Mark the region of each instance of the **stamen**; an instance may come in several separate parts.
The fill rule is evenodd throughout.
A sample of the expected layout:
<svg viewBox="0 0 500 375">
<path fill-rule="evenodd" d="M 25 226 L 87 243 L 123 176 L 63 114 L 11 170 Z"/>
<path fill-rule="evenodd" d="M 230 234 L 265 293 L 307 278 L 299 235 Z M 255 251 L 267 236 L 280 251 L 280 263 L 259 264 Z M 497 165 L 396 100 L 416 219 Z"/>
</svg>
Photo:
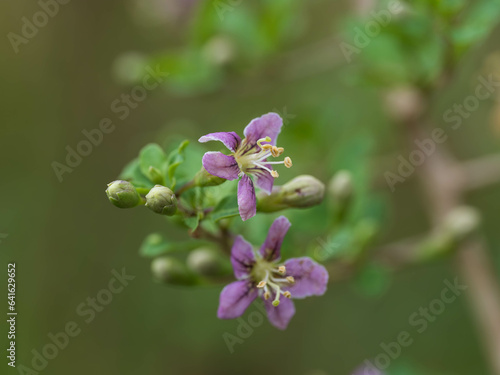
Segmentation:
<svg viewBox="0 0 500 375">
<path fill-rule="evenodd" d="M 285 149 L 282 147 L 278 147 L 277 150 L 278 151 L 278 155 L 277 155 L 278 157 L 282 155 Z"/>
<path fill-rule="evenodd" d="M 271 144 L 266 144 L 261 147 L 263 149 L 261 150 L 267 151 L 271 151 L 272 153 L 271 149 L 272 151 L 273 147 Z"/>
<path fill-rule="evenodd" d="M 278 272 L 283 275 L 286 273 L 286 269 L 284 265 L 282 267 L 281 265 L 278 269 Z"/>
<path fill-rule="evenodd" d="M 261 280 L 257 286 L 257 288 L 264 288 L 266 286 L 267 282 L 263 280 L 262 282 Z"/>
<path fill-rule="evenodd" d="M 270 294 L 269 292 L 265 292 L 264 295 L 264 299 L 267 300 L 269 299 L 271 295 Z"/>
<path fill-rule="evenodd" d="M 280 301 L 280 299 L 281 291 L 279 286 L 277 286 L 276 289 L 276 296 L 272 303 L 273 306 L 277 307 L 279 305 Z"/>
<path fill-rule="evenodd" d="M 291 297 L 291 293 L 289 291 L 285 291 L 284 293 L 283 291 L 283 294 L 285 297 L 290 299 Z"/>
<path fill-rule="evenodd" d="M 274 157 L 278 157 L 279 155 L 279 151 L 277 147 L 276 146 L 272 146 L 271 152 L 273 156 Z"/>
<path fill-rule="evenodd" d="M 290 276 L 286 277 L 287 281 L 293 284 L 294 282 L 295 284 L 295 280 L 293 276 Z"/>
<path fill-rule="evenodd" d="M 265 145 L 262 145 L 263 142 L 271 142 L 272 140 L 268 135 L 267 137 L 260 139 L 257 141 L 257 145 L 262 149 L 263 149 Z"/>
<path fill-rule="evenodd" d="M 279 173 L 278 172 L 273 170 L 272 172 L 271 170 L 271 173 L 272 177 L 277 178 L 279 177 Z"/>
<path fill-rule="evenodd" d="M 290 157 L 286 157 L 284 161 L 284 163 L 287 168 L 291 168 L 293 165 L 292 161 Z"/>
</svg>

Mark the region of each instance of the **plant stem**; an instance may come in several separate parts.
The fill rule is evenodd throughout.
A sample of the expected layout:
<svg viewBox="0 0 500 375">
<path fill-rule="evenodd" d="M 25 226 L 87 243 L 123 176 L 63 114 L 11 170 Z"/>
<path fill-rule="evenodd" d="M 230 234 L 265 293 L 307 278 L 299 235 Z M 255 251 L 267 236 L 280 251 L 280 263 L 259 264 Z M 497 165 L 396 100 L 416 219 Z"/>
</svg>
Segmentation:
<svg viewBox="0 0 500 375">
<path fill-rule="evenodd" d="M 465 283 L 469 287 L 467 292 L 481 337 L 488 354 L 491 369 L 495 375 L 500 375 L 500 289 L 489 255 L 481 238 L 477 237 L 459 246 L 456 258 L 457 263 Z M 459 163 L 442 145 L 418 170 L 421 184 L 428 203 L 428 211 L 434 228 L 438 228 L 446 215 L 453 210 L 464 203 L 467 185 Z M 414 121 L 408 121 L 406 128 L 412 145 L 415 139 L 423 139 L 426 135 L 424 129 L 427 122 L 427 117 L 423 117 Z"/>
</svg>

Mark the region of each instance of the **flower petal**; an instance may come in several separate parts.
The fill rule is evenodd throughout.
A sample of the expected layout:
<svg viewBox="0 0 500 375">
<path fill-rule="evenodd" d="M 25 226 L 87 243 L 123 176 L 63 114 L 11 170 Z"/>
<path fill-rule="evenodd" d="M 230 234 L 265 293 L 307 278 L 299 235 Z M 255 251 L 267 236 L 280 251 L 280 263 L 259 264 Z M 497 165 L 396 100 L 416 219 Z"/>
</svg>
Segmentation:
<svg viewBox="0 0 500 375">
<path fill-rule="evenodd" d="M 291 226 L 290 220 L 283 216 L 279 216 L 273 223 L 268 233 L 266 240 L 260 249 L 260 253 L 265 260 L 272 261 L 279 259 L 281 256 L 280 252 L 283 240 L 288 231 Z"/>
<path fill-rule="evenodd" d="M 235 152 L 241 142 L 241 139 L 237 133 L 233 132 L 218 132 L 214 133 L 211 133 L 204 136 L 199 139 L 199 142 L 204 143 L 211 141 L 220 141 L 231 151 Z"/>
<path fill-rule="evenodd" d="M 257 118 L 252 120 L 249 124 L 244 130 L 244 134 L 247 140 L 247 143 L 252 145 L 257 143 L 257 141 L 268 136 L 273 140 L 269 144 L 275 145 L 283 124 L 283 121 L 279 115 L 275 113 L 269 113 Z"/>
<path fill-rule="evenodd" d="M 238 236 L 235 240 L 232 248 L 231 255 L 231 263 L 233 267 L 235 277 L 238 279 L 248 276 L 252 268 L 255 263 L 255 257 L 252 245 L 248 242 L 241 236 Z"/>
<path fill-rule="evenodd" d="M 259 188 L 268 194 L 271 194 L 273 188 L 274 182 L 274 177 L 267 171 L 263 169 L 257 169 L 256 167 L 256 173 L 253 174 L 256 176 L 256 184 L 258 188 Z M 270 169 L 272 169 L 272 165 L 265 165 Z"/>
<path fill-rule="evenodd" d="M 314 295 L 318 296 L 323 295 L 326 291 L 329 276 L 327 270 L 321 265 L 315 262 L 311 259 L 307 257 L 300 258 L 294 258 L 285 262 L 286 272 L 286 276 L 293 276 L 296 283 L 286 289 L 292 294 L 292 298 L 303 298 Z"/>
<path fill-rule="evenodd" d="M 238 187 L 238 202 L 240 215 L 243 221 L 245 221 L 255 216 L 256 214 L 256 200 L 255 189 L 252 180 L 245 174 L 240 181 Z"/>
<path fill-rule="evenodd" d="M 253 301 L 254 301 L 258 294 L 257 290 L 251 282 L 247 281 L 237 281 L 228 285 L 222 290 L 217 315 L 219 319 L 233 319 L 241 316 Z"/>
<path fill-rule="evenodd" d="M 203 157 L 202 162 L 205 169 L 211 174 L 215 176 L 229 180 L 234 180 L 238 179 L 240 171 L 236 159 L 232 156 L 225 155 L 220 152 L 207 152 Z"/>
<path fill-rule="evenodd" d="M 277 307 L 273 306 L 272 303 L 274 297 L 264 301 L 265 306 L 270 323 L 279 329 L 284 330 L 286 329 L 291 319 L 295 313 L 295 308 L 294 304 L 292 300 L 285 297 L 281 296 L 280 303 Z"/>
</svg>

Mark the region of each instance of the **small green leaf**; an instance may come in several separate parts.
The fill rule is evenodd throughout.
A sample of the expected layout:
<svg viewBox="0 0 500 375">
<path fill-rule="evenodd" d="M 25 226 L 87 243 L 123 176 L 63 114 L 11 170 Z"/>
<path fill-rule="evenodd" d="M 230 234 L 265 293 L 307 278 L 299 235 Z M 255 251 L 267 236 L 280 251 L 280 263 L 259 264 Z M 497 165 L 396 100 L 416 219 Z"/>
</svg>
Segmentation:
<svg viewBox="0 0 500 375">
<path fill-rule="evenodd" d="M 148 178 L 148 177 L 143 174 L 140 167 L 140 163 L 138 157 L 137 159 L 132 160 L 129 164 L 125 166 L 121 173 L 119 177 L 120 179 L 127 180 L 132 182 L 136 188 L 150 188 L 154 185 Z"/>
<path fill-rule="evenodd" d="M 222 199 L 211 214 L 212 220 L 217 221 L 226 218 L 234 217 L 239 215 L 239 211 L 237 199 L 237 196 L 231 195 Z"/>
<path fill-rule="evenodd" d="M 201 216 L 200 214 L 192 217 L 184 218 L 184 222 L 189 228 L 193 230 L 193 231 L 197 229 L 200 223 Z"/>
<path fill-rule="evenodd" d="M 195 241 L 191 240 L 178 242 L 170 242 L 165 239 L 161 234 L 157 233 L 152 233 L 146 237 L 141 246 L 139 252 L 141 256 L 149 258 L 154 258 L 166 254 L 176 252 L 189 251 L 197 248 L 202 246 L 208 243 L 203 241 Z"/>
<path fill-rule="evenodd" d="M 170 153 L 167 160 L 166 166 L 167 176 L 170 182 L 170 188 L 175 191 L 175 186 L 177 182 L 175 177 L 175 173 L 177 169 L 185 160 L 184 151 L 189 144 L 189 140 L 185 140 L 180 144 L 178 148 Z"/>
<path fill-rule="evenodd" d="M 163 150 L 159 145 L 155 144 L 149 144 L 142 148 L 139 156 L 140 166 L 142 173 L 146 176 L 153 182 L 157 184 L 164 184 L 164 178 L 162 172 L 160 172 L 164 170 L 165 164 L 167 160 L 166 156 Z"/>
<path fill-rule="evenodd" d="M 165 179 L 161 171 L 156 168 L 152 166 L 150 166 L 149 169 L 149 176 L 151 177 L 151 181 L 155 183 L 155 184 L 164 185 L 165 185 Z"/>
</svg>

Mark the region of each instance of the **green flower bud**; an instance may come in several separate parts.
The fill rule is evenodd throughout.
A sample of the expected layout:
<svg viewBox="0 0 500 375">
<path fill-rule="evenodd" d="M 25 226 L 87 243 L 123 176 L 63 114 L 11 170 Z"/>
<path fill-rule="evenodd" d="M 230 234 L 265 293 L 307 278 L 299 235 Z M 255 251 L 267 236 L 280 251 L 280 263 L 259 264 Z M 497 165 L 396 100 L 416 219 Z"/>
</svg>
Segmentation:
<svg viewBox="0 0 500 375">
<path fill-rule="evenodd" d="M 190 269 L 198 274 L 205 276 L 221 276 L 227 274 L 231 268 L 228 263 L 227 258 L 223 257 L 221 253 L 215 250 L 208 248 L 200 248 L 192 251 L 189 255 L 187 259 L 187 265 Z"/>
<path fill-rule="evenodd" d="M 178 259 L 170 257 L 160 257 L 153 260 L 151 264 L 151 270 L 154 278 L 161 282 L 178 285 L 194 285 L 197 281 L 196 276 Z"/>
<path fill-rule="evenodd" d="M 194 184 L 199 187 L 204 187 L 217 186 L 227 181 L 228 180 L 209 174 L 203 167 L 196 175 L 194 178 Z"/>
<path fill-rule="evenodd" d="M 130 182 L 122 180 L 118 180 L 108 184 L 108 188 L 106 189 L 106 193 L 111 203 L 120 208 L 132 208 L 140 204 L 141 198 L 135 188 Z"/>
<path fill-rule="evenodd" d="M 332 178 L 328 187 L 328 192 L 336 199 L 344 202 L 350 199 L 354 190 L 352 183 L 352 177 L 351 172 L 347 171 L 338 171 Z"/>
<path fill-rule="evenodd" d="M 155 185 L 146 196 L 146 206 L 156 213 L 164 215 L 171 216 L 175 214 L 177 209 L 177 200 L 175 195 L 172 190 L 164 186 L 160 185 Z"/>
<path fill-rule="evenodd" d="M 319 204 L 324 200 L 325 186 L 321 181 L 310 175 L 302 175 L 293 179 L 284 185 L 275 187 L 273 190 L 271 195 L 266 195 L 262 193 L 259 195 L 258 208 L 261 212 L 273 212 L 282 210 L 288 208 L 308 208 Z"/>
</svg>

